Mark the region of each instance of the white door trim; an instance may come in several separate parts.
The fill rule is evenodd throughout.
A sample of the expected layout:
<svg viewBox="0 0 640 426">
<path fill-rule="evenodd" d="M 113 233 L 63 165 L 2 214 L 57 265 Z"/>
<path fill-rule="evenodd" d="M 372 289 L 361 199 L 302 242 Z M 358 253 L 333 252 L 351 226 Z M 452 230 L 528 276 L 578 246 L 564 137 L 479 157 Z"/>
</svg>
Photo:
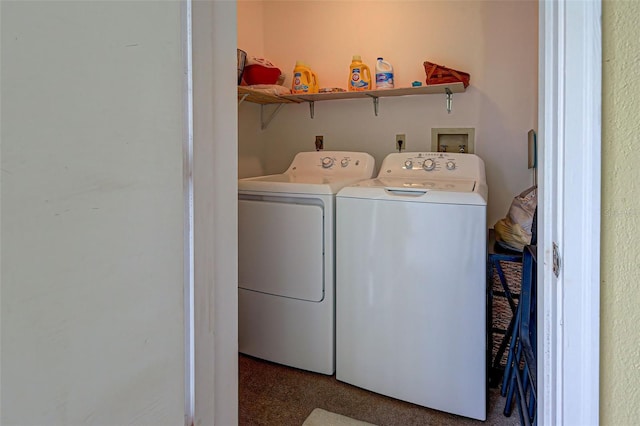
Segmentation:
<svg viewBox="0 0 640 426">
<path fill-rule="evenodd" d="M 184 309 L 185 335 L 184 341 L 185 349 L 185 375 L 184 379 L 185 399 L 185 426 L 190 426 L 194 423 L 195 383 L 194 346 L 194 303 L 193 250 L 193 117 L 194 105 L 193 101 L 192 34 L 192 0 L 182 0 L 182 34 L 184 70 L 185 74 L 184 89 L 185 93 L 184 100 L 184 110 L 183 171 L 184 211 Z"/>
<path fill-rule="evenodd" d="M 538 386 L 540 424 L 549 425 L 575 424 L 593 425 L 599 422 L 599 335 L 601 140 L 601 0 L 573 1 L 572 0 L 540 1 L 540 127 L 541 207 L 540 227 L 539 276 L 542 277 L 539 297 L 538 339 L 539 379 Z M 558 277 L 553 272 L 553 242 L 559 246 L 560 267 Z"/>
<path fill-rule="evenodd" d="M 237 43 L 237 18 L 235 1 L 192 1 L 193 95 L 194 108 L 193 118 L 194 260 L 194 326 L 195 334 L 194 357 L 195 372 L 194 385 L 194 425 L 238 425 L 238 370 L 237 201 L 237 87 L 228 83 L 237 81 L 236 53 Z"/>
</svg>

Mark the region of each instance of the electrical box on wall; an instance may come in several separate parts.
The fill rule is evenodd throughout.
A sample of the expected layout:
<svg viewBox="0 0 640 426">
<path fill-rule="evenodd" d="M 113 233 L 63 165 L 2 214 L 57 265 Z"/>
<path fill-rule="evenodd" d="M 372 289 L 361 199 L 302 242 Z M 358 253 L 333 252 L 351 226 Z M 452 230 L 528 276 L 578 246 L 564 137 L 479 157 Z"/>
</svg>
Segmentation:
<svg viewBox="0 0 640 426">
<path fill-rule="evenodd" d="M 474 153 L 475 143 L 475 128 L 431 128 L 431 150 L 435 152 Z"/>
</svg>

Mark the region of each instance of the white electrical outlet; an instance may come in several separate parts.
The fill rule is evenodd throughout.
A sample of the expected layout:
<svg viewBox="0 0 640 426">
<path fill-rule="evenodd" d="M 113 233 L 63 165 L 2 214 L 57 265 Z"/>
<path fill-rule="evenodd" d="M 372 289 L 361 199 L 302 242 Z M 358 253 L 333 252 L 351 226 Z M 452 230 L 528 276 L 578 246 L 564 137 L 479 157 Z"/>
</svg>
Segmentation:
<svg viewBox="0 0 640 426">
<path fill-rule="evenodd" d="M 403 150 L 406 150 L 406 138 L 405 134 L 397 134 L 396 137 L 396 144 L 395 146 L 399 153 Z"/>
</svg>

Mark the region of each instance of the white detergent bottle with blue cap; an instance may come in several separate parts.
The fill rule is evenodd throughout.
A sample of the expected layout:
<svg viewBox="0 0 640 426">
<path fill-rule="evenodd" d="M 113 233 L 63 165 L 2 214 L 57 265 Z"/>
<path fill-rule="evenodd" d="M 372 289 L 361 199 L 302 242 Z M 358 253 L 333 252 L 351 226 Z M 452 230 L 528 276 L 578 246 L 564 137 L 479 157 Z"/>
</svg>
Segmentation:
<svg viewBox="0 0 640 426">
<path fill-rule="evenodd" d="M 393 68 L 391 64 L 383 59 L 382 57 L 378 57 L 376 62 L 375 73 L 376 89 L 389 89 L 394 88 L 394 77 Z"/>
</svg>

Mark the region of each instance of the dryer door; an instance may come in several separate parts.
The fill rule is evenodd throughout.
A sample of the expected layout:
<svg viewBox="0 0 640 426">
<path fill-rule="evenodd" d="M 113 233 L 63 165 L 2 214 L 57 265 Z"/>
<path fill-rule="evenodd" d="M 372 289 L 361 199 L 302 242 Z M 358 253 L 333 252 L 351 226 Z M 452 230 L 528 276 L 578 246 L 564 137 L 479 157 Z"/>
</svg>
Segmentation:
<svg viewBox="0 0 640 426">
<path fill-rule="evenodd" d="M 238 208 L 239 288 L 280 296 L 310 301 L 321 301 L 324 296 L 324 250 L 323 235 L 324 231 L 323 208 L 318 205 L 240 199 Z M 304 202 L 304 198 L 294 200 Z"/>
</svg>

